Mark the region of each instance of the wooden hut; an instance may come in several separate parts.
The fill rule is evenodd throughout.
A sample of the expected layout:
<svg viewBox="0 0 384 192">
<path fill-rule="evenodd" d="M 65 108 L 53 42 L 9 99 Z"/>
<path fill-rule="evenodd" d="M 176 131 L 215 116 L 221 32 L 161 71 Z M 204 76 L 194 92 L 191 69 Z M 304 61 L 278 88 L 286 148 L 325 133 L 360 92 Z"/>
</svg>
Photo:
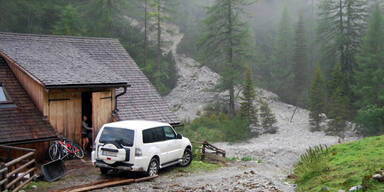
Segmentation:
<svg viewBox="0 0 384 192">
<path fill-rule="evenodd" d="M 173 112 L 169 110 L 168 106 L 126 51 L 116 39 L 102 38 L 92 38 L 61 36 L 4 33 L 0 33 L 0 54 L 4 67 L 9 67 L 7 74 L 11 73 L 17 81 L 23 88 L 41 115 L 31 119 L 48 122 L 58 134 L 80 143 L 81 139 L 81 126 L 82 116 L 88 116 L 89 123 L 93 128 L 94 137 L 102 125 L 111 121 L 141 119 L 165 122 L 175 125 L 181 124 Z M 10 124 L 10 122 L 0 119 L 0 124 Z M 17 130 L 14 126 L 8 134 L 12 134 L 12 130 Z M 0 127 L 1 132 L 5 129 Z"/>
</svg>

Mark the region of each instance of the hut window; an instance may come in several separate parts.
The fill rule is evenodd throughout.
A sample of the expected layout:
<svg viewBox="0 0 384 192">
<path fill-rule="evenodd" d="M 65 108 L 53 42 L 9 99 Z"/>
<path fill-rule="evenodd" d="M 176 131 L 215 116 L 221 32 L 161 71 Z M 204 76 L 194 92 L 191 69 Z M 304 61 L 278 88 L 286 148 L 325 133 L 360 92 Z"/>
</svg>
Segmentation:
<svg viewBox="0 0 384 192">
<path fill-rule="evenodd" d="M 5 89 L 5 87 L 3 87 L 3 86 L 0 82 L 0 103 L 7 103 L 11 102 L 11 100 L 8 95 Z"/>
<path fill-rule="evenodd" d="M 0 102 L 3 102 L 8 100 L 5 94 L 3 86 L 1 84 L 0 89 Z"/>
</svg>

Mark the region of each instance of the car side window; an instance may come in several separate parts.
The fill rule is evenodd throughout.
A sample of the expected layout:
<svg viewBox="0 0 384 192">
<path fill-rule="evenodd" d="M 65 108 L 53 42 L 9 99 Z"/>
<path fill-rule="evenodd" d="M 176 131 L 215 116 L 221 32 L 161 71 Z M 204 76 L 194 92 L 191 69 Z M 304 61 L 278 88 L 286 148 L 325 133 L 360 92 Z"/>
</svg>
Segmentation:
<svg viewBox="0 0 384 192">
<path fill-rule="evenodd" d="M 162 127 L 156 127 L 158 128 L 153 128 L 147 129 L 142 131 L 143 137 L 143 143 L 151 143 L 155 142 L 164 141 L 165 139 L 164 135 L 164 131 Z"/>
<path fill-rule="evenodd" d="M 165 139 L 168 140 L 172 139 L 176 139 L 176 135 L 173 129 L 172 128 L 167 126 L 168 127 L 163 127 L 165 135 Z"/>
<path fill-rule="evenodd" d="M 151 143 L 153 142 L 153 138 L 152 129 L 147 129 L 142 131 L 143 139 L 143 143 Z"/>
</svg>

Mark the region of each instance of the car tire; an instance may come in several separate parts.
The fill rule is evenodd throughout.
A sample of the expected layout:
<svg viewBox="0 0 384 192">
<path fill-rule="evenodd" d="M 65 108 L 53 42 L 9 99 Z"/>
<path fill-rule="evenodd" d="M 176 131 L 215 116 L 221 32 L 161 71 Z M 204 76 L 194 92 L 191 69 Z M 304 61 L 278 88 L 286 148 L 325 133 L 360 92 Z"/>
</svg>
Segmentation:
<svg viewBox="0 0 384 192">
<path fill-rule="evenodd" d="M 191 149 L 187 148 L 184 152 L 182 159 L 182 161 L 179 165 L 182 167 L 186 167 L 186 166 L 190 165 L 190 164 L 192 161 L 192 154 Z"/>
<path fill-rule="evenodd" d="M 159 169 L 159 162 L 156 158 L 152 158 L 148 166 L 147 173 L 148 176 L 151 176 L 158 175 Z"/>
<path fill-rule="evenodd" d="M 107 168 L 100 167 L 100 171 L 102 175 L 107 175 L 110 170 L 111 169 Z"/>
</svg>

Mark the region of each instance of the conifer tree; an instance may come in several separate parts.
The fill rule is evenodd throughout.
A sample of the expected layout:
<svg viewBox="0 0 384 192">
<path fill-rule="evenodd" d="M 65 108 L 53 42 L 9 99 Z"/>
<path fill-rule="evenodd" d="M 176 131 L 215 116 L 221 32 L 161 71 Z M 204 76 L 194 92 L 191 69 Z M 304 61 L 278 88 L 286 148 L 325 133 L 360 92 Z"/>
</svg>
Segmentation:
<svg viewBox="0 0 384 192">
<path fill-rule="evenodd" d="M 59 15 L 59 19 L 54 26 L 53 33 L 53 34 L 60 35 L 81 36 L 85 31 L 85 30 L 81 22 L 81 18 L 80 15 L 75 8 L 71 5 L 66 5 L 68 6 L 65 6 L 61 13 Z"/>
<path fill-rule="evenodd" d="M 357 58 L 358 67 L 356 73 L 356 84 L 354 87 L 354 92 L 358 98 L 355 104 L 359 109 L 356 117 L 357 129 L 364 135 L 373 135 L 382 134 L 384 131 L 384 126 L 383 124 L 384 120 L 383 116 L 384 108 L 384 34 L 384 22 L 382 10 L 378 2 L 377 2 L 373 10 L 373 13 L 369 22 L 368 31 L 364 39 L 362 50 L 360 54 Z"/>
<path fill-rule="evenodd" d="M 269 86 L 273 92 L 277 93 L 281 98 L 290 103 L 294 103 L 294 100 L 292 88 L 293 75 L 292 71 L 293 41 L 293 30 L 290 17 L 287 6 L 285 6 L 278 26 L 274 48 L 272 57 L 271 70 L 271 80 Z"/>
<path fill-rule="evenodd" d="M 321 52 L 320 62 L 326 74 L 330 74 L 334 66 L 335 63 L 339 63 L 341 67 L 341 71 L 344 73 L 346 85 L 345 92 L 344 94 L 348 97 L 348 100 L 352 100 L 354 97 L 353 93 L 351 89 L 354 82 L 354 71 L 356 68 L 356 56 L 360 49 L 361 45 L 361 41 L 366 27 L 367 5 L 367 0 L 324 0 L 320 2 L 319 13 L 318 38 Z"/>
<path fill-rule="evenodd" d="M 278 122 L 277 121 L 275 116 L 272 112 L 267 102 L 260 99 L 260 101 L 259 101 L 261 105 L 260 108 L 260 115 L 261 127 L 266 130 L 268 130 L 269 133 L 275 133 L 277 128 L 273 125 Z"/>
<path fill-rule="evenodd" d="M 338 135 L 342 137 L 346 127 L 346 122 L 349 117 L 349 99 L 346 93 L 347 85 L 344 74 L 342 73 L 341 64 L 336 64 L 332 72 L 331 77 L 328 83 L 329 104 L 328 113 L 328 117 L 333 120 L 328 123 L 328 127 L 327 134 L 333 134 Z"/>
<path fill-rule="evenodd" d="M 228 114 L 231 118 L 235 116 L 235 92 L 234 87 L 240 78 L 239 77 L 244 68 L 244 58 L 247 57 L 251 50 L 249 44 L 252 40 L 250 30 L 243 18 L 244 7 L 249 4 L 249 0 L 215 0 L 212 6 L 207 9 L 207 17 L 204 21 L 206 26 L 205 33 L 199 44 L 202 49 L 202 57 L 212 66 L 217 66 L 216 68 L 221 76 L 221 89 L 229 91 Z"/>
<path fill-rule="evenodd" d="M 251 123 L 257 126 L 258 122 L 257 113 L 257 109 L 253 103 L 256 97 L 256 93 L 253 84 L 251 68 L 249 66 L 246 72 L 246 77 L 243 84 L 243 88 L 242 92 L 243 96 L 241 98 L 242 102 L 239 104 L 241 104 L 239 113 L 240 117 L 248 119 Z"/>
<path fill-rule="evenodd" d="M 306 105 L 307 91 L 309 85 L 308 80 L 309 66 L 307 56 L 307 45 L 305 35 L 305 30 L 303 14 L 302 12 L 299 17 L 299 21 L 298 21 L 295 33 L 295 43 L 293 59 L 292 65 L 293 65 L 292 69 L 294 74 L 293 89 L 294 87 L 296 97 L 294 105 L 304 106 Z"/>
<path fill-rule="evenodd" d="M 325 107 L 326 103 L 325 100 L 326 96 L 325 91 L 325 83 L 321 73 L 320 67 L 318 66 L 315 73 L 314 77 L 312 81 L 312 84 L 309 95 L 309 108 L 310 112 L 309 116 L 310 118 L 311 130 L 314 131 L 319 131 L 320 129 L 320 124 L 322 120 L 321 118 L 321 114 L 325 112 Z"/>
<path fill-rule="evenodd" d="M 364 39 L 363 47 L 361 52 L 357 58 L 358 68 L 356 71 L 356 84 L 354 88 L 354 92 L 359 98 L 356 103 L 356 104 L 360 109 L 368 105 L 377 105 L 379 108 L 384 106 L 384 62 L 384 22 L 382 12 L 378 2 L 375 7 L 369 24 L 368 31 Z"/>
</svg>

